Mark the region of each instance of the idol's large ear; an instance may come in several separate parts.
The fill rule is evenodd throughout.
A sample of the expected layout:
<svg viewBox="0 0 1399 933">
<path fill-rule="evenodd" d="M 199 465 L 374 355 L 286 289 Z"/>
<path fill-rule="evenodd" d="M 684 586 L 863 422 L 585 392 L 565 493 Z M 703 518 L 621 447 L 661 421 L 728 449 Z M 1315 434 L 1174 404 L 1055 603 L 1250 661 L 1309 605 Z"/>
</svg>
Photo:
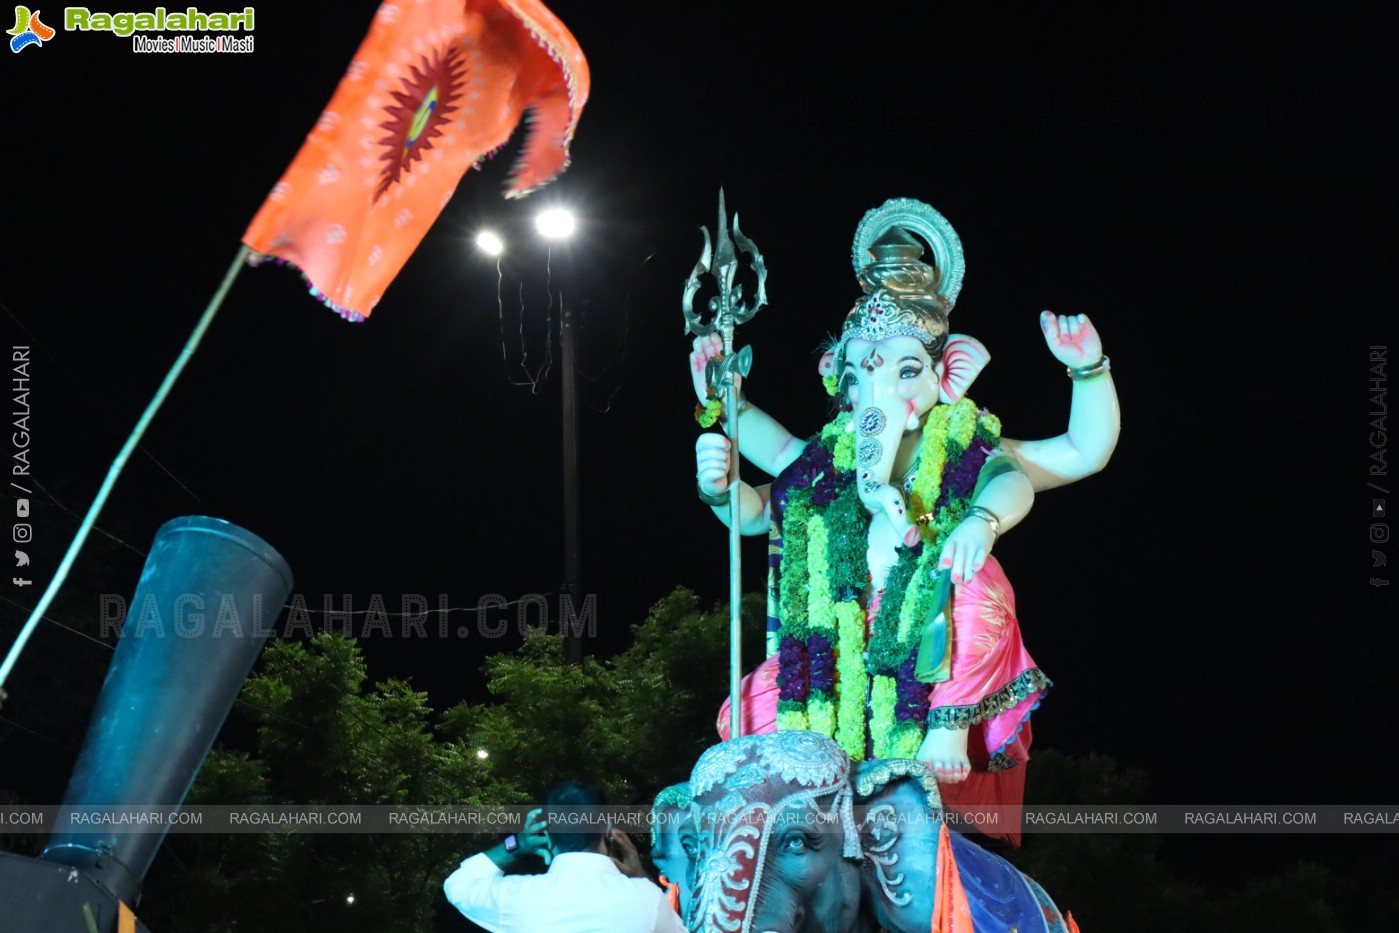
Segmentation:
<svg viewBox="0 0 1399 933">
<path fill-rule="evenodd" d="M 930 930 L 933 913 L 941 807 L 935 780 L 920 761 L 892 759 L 861 763 L 853 782 L 855 793 L 855 817 L 862 838 L 862 883 L 867 901 L 882 929 L 899 933 Z"/>
<path fill-rule="evenodd" d="M 951 334 L 943 351 L 941 362 L 943 372 L 940 384 L 940 400 L 945 404 L 953 404 L 961 400 L 974 380 L 989 360 L 989 353 L 982 343 L 974 338 L 963 335 Z"/>
<path fill-rule="evenodd" d="M 835 356 L 834 351 L 826 351 L 820 358 L 818 364 L 818 372 L 823 378 L 836 375 L 834 366 Z"/>
</svg>

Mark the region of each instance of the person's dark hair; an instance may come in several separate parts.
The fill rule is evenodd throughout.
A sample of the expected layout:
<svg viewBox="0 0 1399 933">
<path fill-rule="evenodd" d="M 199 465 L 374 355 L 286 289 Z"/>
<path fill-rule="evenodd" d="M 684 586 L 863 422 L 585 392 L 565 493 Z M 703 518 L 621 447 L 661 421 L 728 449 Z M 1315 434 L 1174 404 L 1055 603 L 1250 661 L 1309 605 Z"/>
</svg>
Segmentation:
<svg viewBox="0 0 1399 933">
<path fill-rule="evenodd" d="M 599 786 L 579 781 L 567 781 L 556 786 L 547 794 L 545 810 L 549 835 L 556 852 L 575 852 L 596 851 L 604 838 L 607 827 L 602 809 L 606 804 L 606 794 Z M 586 808 L 595 808 L 596 812 L 590 814 Z"/>
</svg>

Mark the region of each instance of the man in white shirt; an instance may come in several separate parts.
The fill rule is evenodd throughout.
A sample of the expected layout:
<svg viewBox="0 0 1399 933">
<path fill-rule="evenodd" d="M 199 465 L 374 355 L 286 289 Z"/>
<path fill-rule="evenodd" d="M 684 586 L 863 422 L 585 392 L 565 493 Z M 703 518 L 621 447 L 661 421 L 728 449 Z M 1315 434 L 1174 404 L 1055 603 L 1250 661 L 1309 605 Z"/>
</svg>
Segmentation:
<svg viewBox="0 0 1399 933">
<path fill-rule="evenodd" d="M 603 829 L 584 826 L 585 832 L 563 831 L 559 824 L 552 833 L 540 809 L 528 814 L 524 831 L 489 850 L 466 859 L 443 885 L 448 901 L 471 921 L 492 933 L 683 933 L 687 930 L 661 890 L 646 874 L 635 848 L 626 834 L 614 827 Z M 600 807 L 604 801 L 598 789 L 572 781 L 550 792 L 546 806 L 550 808 Z M 546 874 L 505 876 L 505 870 L 551 850 L 554 854 Z"/>
</svg>

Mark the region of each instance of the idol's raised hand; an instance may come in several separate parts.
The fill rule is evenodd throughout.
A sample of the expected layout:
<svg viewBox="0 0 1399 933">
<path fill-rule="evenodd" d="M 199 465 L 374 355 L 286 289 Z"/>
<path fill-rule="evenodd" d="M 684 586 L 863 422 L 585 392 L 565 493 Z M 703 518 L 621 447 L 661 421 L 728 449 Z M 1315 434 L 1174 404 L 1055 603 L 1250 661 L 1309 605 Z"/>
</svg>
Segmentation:
<svg viewBox="0 0 1399 933">
<path fill-rule="evenodd" d="M 706 370 L 709 359 L 723 356 L 723 340 L 719 334 L 713 333 L 705 336 L 696 337 L 693 342 L 690 363 L 692 382 L 698 401 L 702 405 L 708 401 L 708 388 L 706 378 Z M 742 384 L 742 376 L 734 373 L 735 384 L 741 394 Z"/>
<path fill-rule="evenodd" d="M 1041 328 L 1048 347 L 1058 361 L 1071 368 L 1090 366 L 1098 362 L 1103 357 L 1102 340 L 1087 315 L 1056 315 L 1049 311 L 1043 311 L 1040 317 Z"/>
</svg>

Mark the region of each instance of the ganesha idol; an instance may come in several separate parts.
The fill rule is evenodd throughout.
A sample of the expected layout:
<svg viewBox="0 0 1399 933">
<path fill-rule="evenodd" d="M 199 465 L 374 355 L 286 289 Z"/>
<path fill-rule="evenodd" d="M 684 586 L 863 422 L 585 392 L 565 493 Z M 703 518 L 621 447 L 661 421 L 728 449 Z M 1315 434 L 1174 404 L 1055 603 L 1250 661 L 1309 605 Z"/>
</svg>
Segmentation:
<svg viewBox="0 0 1399 933">
<path fill-rule="evenodd" d="M 1036 883 L 1005 861 L 945 828 L 937 785 L 923 764 L 914 760 L 852 761 L 833 739 L 806 731 L 780 731 L 766 735 L 741 737 L 710 748 L 696 763 L 688 784 L 666 789 L 657 799 L 657 862 L 678 884 L 676 903 L 691 931 L 707 933 L 1076 933 L 1077 927 Z"/>
<path fill-rule="evenodd" d="M 1067 367 L 1073 391 L 1068 430 L 1056 438 L 1028 441 L 1002 437 L 1000 420 L 966 395 L 990 356 L 977 339 L 949 332 L 949 316 L 963 280 L 964 262 L 960 240 L 943 216 L 923 203 L 899 198 L 869 212 L 857 229 L 852 258 L 863 293 L 818 364 L 837 411 L 833 419 L 809 439 L 795 436 L 746 398 L 737 407 L 741 456 L 776 479 L 766 486 L 730 483 L 730 441 L 723 433 L 703 433 L 696 445 L 699 495 L 727 523 L 729 495 L 739 495 L 741 532 L 769 535 L 768 660 L 744 680 L 740 694 L 744 734 L 807 729 L 833 738 L 853 760 L 913 759 L 929 766 L 951 808 L 1020 803 L 1030 737 L 1028 719 L 1051 684 L 1022 645 L 1011 585 L 991 552 L 997 540 L 1028 514 L 1035 492 L 1076 481 L 1104 467 L 1120 432 L 1117 399 L 1100 339 L 1087 317 L 1042 313 L 1039 326 L 1052 354 Z M 690 361 L 697 395 L 708 402 L 705 369 L 723 345 L 714 335 L 696 339 Z M 728 704 L 719 716 L 720 735 L 728 738 Z"/>
</svg>

